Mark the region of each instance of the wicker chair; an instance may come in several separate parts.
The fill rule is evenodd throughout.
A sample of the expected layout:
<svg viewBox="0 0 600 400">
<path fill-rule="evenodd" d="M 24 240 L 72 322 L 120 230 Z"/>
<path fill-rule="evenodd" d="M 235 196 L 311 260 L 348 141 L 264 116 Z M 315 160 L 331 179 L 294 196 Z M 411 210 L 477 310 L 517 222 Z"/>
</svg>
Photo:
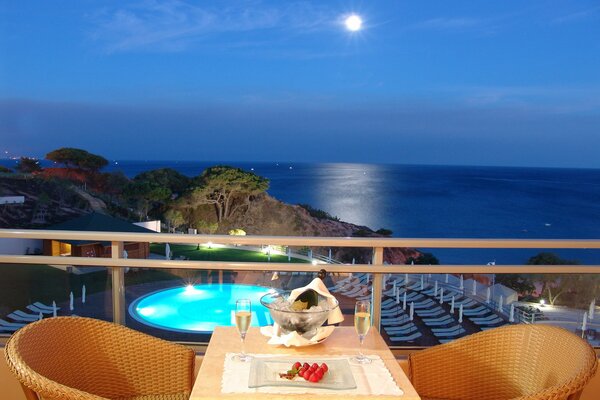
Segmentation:
<svg viewBox="0 0 600 400">
<path fill-rule="evenodd" d="M 577 400 L 584 387 L 595 373 L 597 366 L 597 357 L 592 347 L 585 341 L 564 329 L 545 325 L 512 325 L 479 333 L 445 344 L 414 353 L 409 356 L 409 378 L 422 399 L 488 400 L 525 399 L 529 400 L 562 399 Z"/>
<path fill-rule="evenodd" d="M 102 399 L 137 400 L 181 400 L 189 398 L 194 380 L 194 370 L 195 352 L 191 349 L 152 337 L 116 324 L 90 318 L 74 317 L 57 317 L 34 322 L 16 332 L 7 342 L 5 350 L 8 365 L 21 384 L 28 400 Z"/>
</svg>

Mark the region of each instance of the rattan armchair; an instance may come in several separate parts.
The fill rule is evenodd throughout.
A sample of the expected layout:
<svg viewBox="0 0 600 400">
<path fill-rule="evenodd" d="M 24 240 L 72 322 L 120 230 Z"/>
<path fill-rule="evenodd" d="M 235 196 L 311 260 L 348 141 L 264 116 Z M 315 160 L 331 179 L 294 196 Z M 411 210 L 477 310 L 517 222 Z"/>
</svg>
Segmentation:
<svg viewBox="0 0 600 400">
<path fill-rule="evenodd" d="M 445 344 L 414 353 L 409 356 L 409 378 L 422 399 L 499 400 L 516 399 L 539 400 L 578 399 L 582 390 L 597 370 L 597 357 L 592 347 L 585 341 L 564 329 L 546 325 L 512 325 L 479 333 Z"/>
<path fill-rule="evenodd" d="M 45 319 L 28 325 L 13 334 L 6 345 L 5 351 L 8 365 L 21 383 L 28 400 L 71 400 L 100 400 L 105 399 L 134 400 L 178 400 L 188 399 L 193 385 L 195 353 L 192 349 L 155 338 L 119 325 L 95 319 L 78 317 L 58 317 Z"/>
</svg>

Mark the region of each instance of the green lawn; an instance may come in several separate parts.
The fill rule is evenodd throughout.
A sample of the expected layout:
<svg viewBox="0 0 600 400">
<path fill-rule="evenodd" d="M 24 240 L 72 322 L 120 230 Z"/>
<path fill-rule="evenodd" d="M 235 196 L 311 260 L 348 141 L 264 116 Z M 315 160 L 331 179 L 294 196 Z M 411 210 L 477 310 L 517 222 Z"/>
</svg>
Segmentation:
<svg viewBox="0 0 600 400">
<path fill-rule="evenodd" d="M 205 261 L 245 262 L 267 262 L 268 256 L 262 252 L 244 250 L 232 248 L 208 248 L 201 245 L 199 250 L 196 245 L 184 245 L 172 244 L 170 247 L 174 259 L 183 256 L 189 258 L 190 260 Z M 150 244 L 150 251 L 153 253 L 163 255 L 165 254 L 165 244 Z M 288 257 L 285 255 L 272 254 L 270 262 L 283 263 L 288 263 Z M 307 263 L 309 261 L 292 257 L 290 263 Z"/>
</svg>

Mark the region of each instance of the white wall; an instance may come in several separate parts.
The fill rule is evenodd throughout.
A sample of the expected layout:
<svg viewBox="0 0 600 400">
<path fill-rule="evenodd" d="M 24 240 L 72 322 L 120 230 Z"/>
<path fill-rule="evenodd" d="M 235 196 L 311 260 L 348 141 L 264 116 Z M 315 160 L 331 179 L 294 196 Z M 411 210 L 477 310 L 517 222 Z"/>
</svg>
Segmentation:
<svg viewBox="0 0 600 400">
<path fill-rule="evenodd" d="M 29 248 L 29 253 L 32 254 L 36 248 L 40 250 L 40 253 L 43 249 L 43 241 L 39 239 L 12 239 L 2 238 L 0 241 L 0 254 L 11 255 L 22 255 L 26 254 L 27 248 Z"/>
<path fill-rule="evenodd" d="M 153 220 L 155 221 L 151 221 L 137 222 L 133 224 L 135 225 L 149 229 L 159 233 L 161 232 L 161 221 L 159 220 Z"/>
</svg>

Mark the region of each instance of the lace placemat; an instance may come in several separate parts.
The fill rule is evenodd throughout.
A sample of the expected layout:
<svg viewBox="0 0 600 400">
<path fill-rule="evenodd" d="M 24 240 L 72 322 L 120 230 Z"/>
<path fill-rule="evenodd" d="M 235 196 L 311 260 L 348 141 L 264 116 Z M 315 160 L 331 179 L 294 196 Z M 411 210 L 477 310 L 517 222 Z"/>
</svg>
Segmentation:
<svg viewBox="0 0 600 400">
<path fill-rule="evenodd" d="M 250 388 L 248 386 L 251 362 L 232 361 L 233 353 L 226 353 L 221 388 L 221 393 L 264 393 L 287 394 L 331 394 L 354 395 L 389 395 L 400 396 L 404 393 L 398 386 L 380 356 L 370 356 L 374 362 L 368 364 L 361 364 L 349 363 L 357 386 L 355 389 L 335 390 L 300 387 L 285 386 Z M 290 355 L 252 354 L 253 357 L 276 358 L 291 359 Z M 314 360 L 323 359 L 349 359 L 354 356 L 315 356 L 309 357 Z"/>
</svg>

